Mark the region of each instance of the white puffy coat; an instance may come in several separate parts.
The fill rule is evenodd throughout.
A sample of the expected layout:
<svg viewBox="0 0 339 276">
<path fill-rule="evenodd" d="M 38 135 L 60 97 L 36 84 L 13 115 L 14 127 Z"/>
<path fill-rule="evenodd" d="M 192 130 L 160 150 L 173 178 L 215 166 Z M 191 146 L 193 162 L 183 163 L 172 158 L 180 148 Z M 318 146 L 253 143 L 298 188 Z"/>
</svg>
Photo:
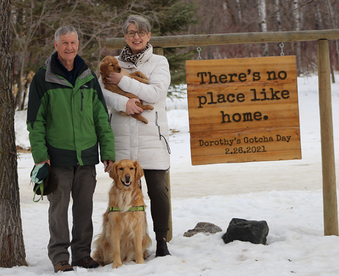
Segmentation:
<svg viewBox="0 0 339 276">
<path fill-rule="evenodd" d="M 139 59 L 135 65 L 132 63 L 123 61 L 118 58 L 120 66 L 129 72 L 140 71 L 144 73 L 149 79 L 150 84 L 144 84 L 125 76 L 121 80 L 118 85 L 123 91 L 129 92 L 134 94 L 142 100 L 144 104 L 149 104 L 153 106 L 155 110 L 145 111 L 141 114 L 148 120 L 148 124 L 143 123 L 130 116 L 126 116 L 120 115 L 120 111 L 126 112 L 126 104 L 129 99 L 125 97 L 109 91 L 105 89 L 100 78 L 100 83 L 108 109 L 111 114 L 110 124 L 115 138 L 115 143 L 116 161 L 124 159 L 138 160 L 143 169 L 167 170 L 170 166 L 169 132 L 168 128 L 166 108 L 166 101 L 167 93 L 170 82 L 170 74 L 168 60 L 163 56 L 153 54 L 153 48 L 149 47 Z"/>
</svg>

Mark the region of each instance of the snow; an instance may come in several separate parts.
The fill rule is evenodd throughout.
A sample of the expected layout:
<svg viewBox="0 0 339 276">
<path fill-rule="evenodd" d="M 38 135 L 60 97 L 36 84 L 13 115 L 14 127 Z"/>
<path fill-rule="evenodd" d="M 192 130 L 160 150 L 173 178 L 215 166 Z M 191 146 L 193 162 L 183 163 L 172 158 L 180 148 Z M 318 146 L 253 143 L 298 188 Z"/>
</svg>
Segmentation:
<svg viewBox="0 0 339 276">
<path fill-rule="evenodd" d="M 169 123 L 173 133 L 170 138 L 171 153 L 171 167 L 170 171 L 173 230 L 173 237 L 169 244 L 170 256 L 155 258 L 155 242 L 149 209 L 147 209 L 148 229 L 153 241 L 149 257 L 144 264 L 126 263 L 116 270 L 109 265 L 92 270 L 77 268 L 66 275 L 146 275 L 161 275 L 165 276 L 182 275 L 188 276 L 205 275 L 245 275 L 305 275 L 309 276 L 330 275 L 339 275 L 339 236 L 324 236 L 319 105 L 317 76 L 298 78 L 298 85 L 302 156 L 302 160 L 218 164 L 199 166 L 191 166 L 187 99 L 167 100 Z M 32 187 L 29 183 L 29 174 L 33 164 L 30 153 L 18 153 L 18 168 L 23 231 L 28 267 L 0 268 L 0 275 L 55 275 L 51 264 L 47 256 L 47 245 L 49 238 L 47 218 L 48 200 L 33 203 Z M 232 218 L 267 221 L 269 229 L 266 245 L 257 245 L 247 242 L 235 241 L 225 245 L 221 237 L 225 233 Z M 94 198 L 94 235 L 98 234 L 101 229 L 102 215 L 107 207 L 107 193 L 112 181 L 103 171 L 103 164 L 98 164 L 97 169 L 97 186 Z M 25 123 L 26 111 L 15 113 L 17 144 L 24 148 L 30 147 Z M 198 234 L 189 238 L 182 236 L 186 231 L 194 228 L 198 222 L 210 222 L 222 228 L 222 232 L 212 235 Z M 335 148 L 338 148 L 339 92 L 339 84 L 332 85 L 332 96 Z M 149 206 L 145 185 L 143 181 L 146 202 Z M 334 155 L 338 161 L 338 152 Z"/>
</svg>

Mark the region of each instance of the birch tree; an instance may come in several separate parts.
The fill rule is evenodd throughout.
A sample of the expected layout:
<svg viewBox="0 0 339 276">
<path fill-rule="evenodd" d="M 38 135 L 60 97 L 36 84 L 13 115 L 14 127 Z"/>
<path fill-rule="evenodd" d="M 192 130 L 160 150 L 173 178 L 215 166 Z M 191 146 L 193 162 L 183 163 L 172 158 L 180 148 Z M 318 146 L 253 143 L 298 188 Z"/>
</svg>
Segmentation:
<svg viewBox="0 0 339 276">
<path fill-rule="evenodd" d="M 259 9 L 258 7 L 259 21 L 260 31 L 263 32 L 267 32 L 266 15 L 266 5 L 265 0 L 259 0 Z M 264 43 L 262 49 L 262 56 L 267 56 L 268 54 L 268 43 Z"/>
<path fill-rule="evenodd" d="M 295 1 L 293 4 L 294 22 L 296 32 L 301 30 L 301 11 L 299 8 L 299 1 L 301 0 L 295 0 Z M 296 47 L 296 57 L 297 61 L 298 75 L 302 72 L 300 72 L 301 64 L 301 42 L 299 41 L 295 43 Z"/>
</svg>

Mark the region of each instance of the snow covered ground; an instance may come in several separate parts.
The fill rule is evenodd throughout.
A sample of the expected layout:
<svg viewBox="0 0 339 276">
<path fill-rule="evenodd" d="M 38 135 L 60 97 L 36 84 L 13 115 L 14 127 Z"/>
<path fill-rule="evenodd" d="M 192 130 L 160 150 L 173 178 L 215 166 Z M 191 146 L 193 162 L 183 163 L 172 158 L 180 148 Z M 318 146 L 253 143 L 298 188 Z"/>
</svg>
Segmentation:
<svg viewBox="0 0 339 276">
<path fill-rule="evenodd" d="M 302 160 L 219 164 L 196 166 L 191 166 L 187 103 L 186 99 L 168 100 L 168 118 L 173 133 L 170 138 L 171 153 L 171 167 L 170 172 L 173 227 L 173 238 L 169 243 L 169 249 L 172 255 L 161 258 L 154 258 L 155 244 L 150 214 L 147 210 L 149 232 L 153 242 L 150 252 L 151 256 L 142 264 L 128 263 L 117 269 L 113 269 L 110 265 L 92 270 L 78 268 L 73 272 L 69 272 L 65 275 L 162 275 L 166 276 L 179 275 L 191 276 L 206 275 L 235 275 L 239 276 L 258 275 L 303 275 L 307 276 L 332 275 L 339 275 L 339 236 L 324 236 L 323 215 L 319 109 L 317 77 L 298 78 L 299 104 L 302 152 Z M 27 276 L 46 275 L 54 275 L 53 268 L 47 256 L 48 231 L 47 216 L 48 203 L 47 198 L 37 204 L 32 201 L 33 195 L 29 180 L 29 174 L 34 162 L 29 153 L 19 153 L 18 166 L 21 203 L 21 212 L 28 267 L 0 268 L 0 275 L 23 275 Z M 248 242 L 235 241 L 226 245 L 221 238 L 232 218 L 242 218 L 250 220 L 266 220 L 269 227 L 267 245 L 255 245 Z M 102 215 L 107 207 L 107 194 L 111 181 L 100 163 L 97 167 L 97 187 L 94 197 L 94 234 L 100 233 Z M 183 237 L 184 232 L 195 227 L 198 222 L 209 222 L 218 225 L 223 231 L 213 235 L 198 234 L 190 238 Z M 339 137 L 339 83 L 332 84 L 332 96 L 335 148 L 338 149 Z M 25 148 L 29 146 L 25 122 L 27 112 L 16 112 L 16 136 L 17 144 Z M 335 155 L 338 161 L 339 150 Z"/>
</svg>

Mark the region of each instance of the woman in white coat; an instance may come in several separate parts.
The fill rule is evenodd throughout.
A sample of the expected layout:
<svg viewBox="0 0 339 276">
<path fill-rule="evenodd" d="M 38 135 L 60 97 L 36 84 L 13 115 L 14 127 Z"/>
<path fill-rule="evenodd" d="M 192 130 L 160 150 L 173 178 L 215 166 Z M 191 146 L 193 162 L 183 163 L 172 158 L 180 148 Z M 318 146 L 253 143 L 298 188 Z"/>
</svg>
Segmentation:
<svg viewBox="0 0 339 276">
<path fill-rule="evenodd" d="M 144 103 L 152 105 L 154 110 L 144 111 L 135 104 L 139 99 L 131 99 L 111 92 L 105 89 L 101 81 L 101 83 L 107 106 L 111 114 L 110 122 L 115 138 L 116 161 L 124 159 L 138 160 L 144 170 L 150 203 L 151 212 L 157 244 L 156 256 L 164 256 L 169 255 L 166 239 L 169 228 L 168 224 L 169 218 L 169 200 L 165 175 L 170 166 L 169 132 L 165 107 L 168 88 L 170 83 L 170 74 L 168 61 L 165 57 L 153 54 L 153 48 L 149 43 L 151 36 L 151 27 L 149 23 L 144 17 L 133 15 L 126 20 L 123 26 L 124 37 L 127 43 L 118 58 L 119 65 L 128 72 L 141 71 L 149 78 L 149 84 L 144 84 L 130 78 L 122 73 L 113 73 L 107 78 L 109 82 L 117 85 L 124 91 L 132 93 L 139 97 Z M 123 111 L 129 114 L 136 114 L 141 113 L 148 121 L 147 125 L 129 116 L 122 116 L 119 111 Z"/>
</svg>

